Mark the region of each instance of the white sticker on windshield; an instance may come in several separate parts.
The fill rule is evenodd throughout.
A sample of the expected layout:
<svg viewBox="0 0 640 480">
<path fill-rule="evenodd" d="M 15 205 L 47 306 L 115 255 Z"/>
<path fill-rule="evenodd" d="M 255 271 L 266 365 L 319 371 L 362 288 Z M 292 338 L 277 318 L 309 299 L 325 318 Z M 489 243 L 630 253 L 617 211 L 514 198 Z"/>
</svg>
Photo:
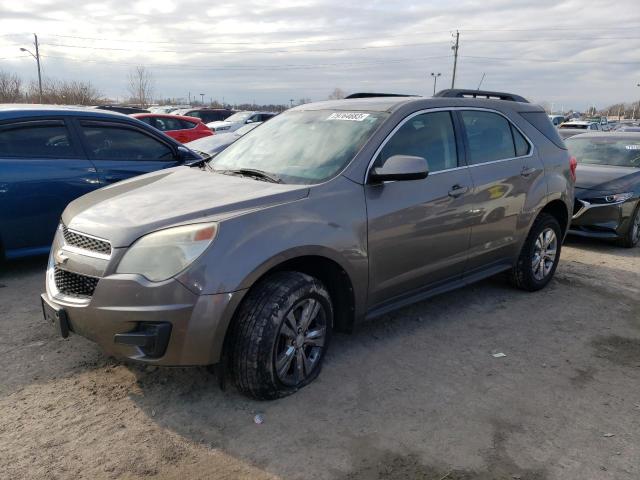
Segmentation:
<svg viewBox="0 0 640 480">
<path fill-rule="evenodd" d="M 366 113 L 350 112 L 337 112 L 331 114 L 326 120 L 337 120 L 356 121 L 360 122 L 367 118 L 370 114 Z"/>
<path fill-rule="evenodd" d="M 636 145 L 638 144 L 634 145 L 626 145 L 626 149 L 629 150 L 640 150 L 640 145 Z"/>
</svg>

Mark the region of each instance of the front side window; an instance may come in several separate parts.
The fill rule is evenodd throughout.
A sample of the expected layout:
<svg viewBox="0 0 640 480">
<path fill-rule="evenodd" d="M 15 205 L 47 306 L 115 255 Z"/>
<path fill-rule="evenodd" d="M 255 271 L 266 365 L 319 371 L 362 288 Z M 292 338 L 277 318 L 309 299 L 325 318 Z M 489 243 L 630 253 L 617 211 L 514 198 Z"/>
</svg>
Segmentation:
<svg viewBox="0 0 640 480">
<path fill-rule="evenodd" d="M 344 169 L 371 136 L 376 129 L 389 115 L 384 112 L 352 112 L 328 110 L 317 111 L 288 111 L 263 124 L 251 134 L 242 137 L 213 159 L 213 167 L 217 170 L 257 169 L 278 176 L 284 183 L 313 184 L 328 180 Z"/>
<path fill-rule="evenodd" d="M 76 156 L 67 128 L 62 121 L 40 123 L 32 122 L 25 122 L 2 126 L 0 130 L 0 157 L 43 158 L 64 158 Z"/>
<path fill-rule="evenodd" d="M 411 118 L 400 127 L 384 146 L 375 162 L 376 166 L 383 165 L 388 158 L 395 155 L 406 155 L 426 158 L 430 172 L 434 172 L 458 167 L 456 143 L 452 120 L 450 112 L 434 112 L 421 114 Z"/>
<path fill-rule="evenodd" d="M 86 144 L 92 159 L 101 160 L 174 160 L 173 152 L 169 146 L 137 130 L 123 126 L 107 125 L 83 125 L 82 130 Z"/>
<path fill-rule="evenodd" d="M 512 158 L 516 157 L 516 150 L 510 124 L 506 118 L 498 114 L 484 111 L 463 111 L 461 113 L 467 137 L 469 149 L 469 161 L 471 165 Z"/>
</svg>

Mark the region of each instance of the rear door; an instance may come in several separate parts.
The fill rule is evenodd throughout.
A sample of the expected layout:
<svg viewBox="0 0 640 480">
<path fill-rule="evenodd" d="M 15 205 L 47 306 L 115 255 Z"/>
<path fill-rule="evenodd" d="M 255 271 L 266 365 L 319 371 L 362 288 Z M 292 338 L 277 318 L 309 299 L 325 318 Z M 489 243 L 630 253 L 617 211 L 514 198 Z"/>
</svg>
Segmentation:
<svg viewBox="0 0 640 480">
<path fill-rule="evenodd" d="M 527 215 L 531 213 L 526 211 L 527 199 L 534 189 L 538 189 L 537 195 L 546 196 L 543 165 L 535 152 L 531 143 L 505 116 L 497 112 L 484 110 L 463 110 L 458 112 L 465 135 L 467 159 L 474 186 L 472 198 L 475 212 L 472 225 L 468 269 L 470 275 L 476 270 L 488 268 L 495 264 L 499 268 L 501 263 L 513 261 L 520 231 L 528 226 Z"/>
<path fill-rule="evenodd" d="M 93 190 L 99 186 L 98 176 L 92 163 L 84 157 L 78 141 L 64 118 L 16 121 L 0 125 L 0 233 L 4 249 L 16 255 L 39 253 L 35 250 L 45 251 L 50 245 L 62 212 L 68 203 L 80 196 Z"/>
<path fill-rule="evenodd" d="M 429 166 L 429 176 L 421 180 L 389 182 L 365 185 L 368 220 L 368 243 L 370 286 L 369 306 L 374 308 L 393 298 L 397 299 L 445 281 L 462 277 L 470 239 L 472 179 L 461 155 L 462 149 L 456 138 L 452 114 L 448 110 L 413 114 L 406 118 L 383 144 L 371 168 L 381 165 L 392 155 L 412 155 L 426 158 Z"/>
<path fill-rule="evenodd" d="M 124 123 L 99 120 L 82 120 L 78 120 L 78 127 L 85 151 L 97 169 L 101 186 L 117 182 L 138 175 L 178 165 L 176 154 L 172 145 L 162 139 L 132 125 Z"/>
</svg>

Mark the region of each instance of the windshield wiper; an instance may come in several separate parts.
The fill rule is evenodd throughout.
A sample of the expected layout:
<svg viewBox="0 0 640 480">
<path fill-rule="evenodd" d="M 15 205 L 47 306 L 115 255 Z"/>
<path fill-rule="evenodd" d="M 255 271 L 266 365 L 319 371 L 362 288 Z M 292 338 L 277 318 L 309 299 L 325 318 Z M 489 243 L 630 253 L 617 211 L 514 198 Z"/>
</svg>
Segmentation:
<svg viewBox="0 0 640 480">
<path fill-rule="evenodd" d="M 239 169 L 221 170 L 220 169 L 219 173 L 230 174 L 238 174 L 247 176 L 254 177 L 268 181 L 272 183 L 283 183 L 282 179 L 275 175 L 261 170 L 256 169 L 244 168 Z"/>
<path fill-rule="evenodd" d="M 186 166 L 191 167 L 205 167 L 208 169 L 213 171 L 213 169 L 208 162 L 213 158 L 213 156 L 205 152 L 194 150 L 197 153 L 203 158 L 198 159 L 188 163 L 185 163 Z"/>
</svg>

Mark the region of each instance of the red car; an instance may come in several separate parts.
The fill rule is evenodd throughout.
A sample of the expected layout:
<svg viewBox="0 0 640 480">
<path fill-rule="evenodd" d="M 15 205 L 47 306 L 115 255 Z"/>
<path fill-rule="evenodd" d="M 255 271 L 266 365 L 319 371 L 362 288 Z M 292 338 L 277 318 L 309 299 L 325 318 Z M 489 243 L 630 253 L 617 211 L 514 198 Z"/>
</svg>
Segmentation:
<svg viewBox="0 0 640 480">
<path fill-rule="evenodd" d="M 152 126 L 178 141 L 184 143 L 212 135 L 214 133 L 199 118 L 166 114 L 140 113 L 130 115 Z"/>
</svg>

